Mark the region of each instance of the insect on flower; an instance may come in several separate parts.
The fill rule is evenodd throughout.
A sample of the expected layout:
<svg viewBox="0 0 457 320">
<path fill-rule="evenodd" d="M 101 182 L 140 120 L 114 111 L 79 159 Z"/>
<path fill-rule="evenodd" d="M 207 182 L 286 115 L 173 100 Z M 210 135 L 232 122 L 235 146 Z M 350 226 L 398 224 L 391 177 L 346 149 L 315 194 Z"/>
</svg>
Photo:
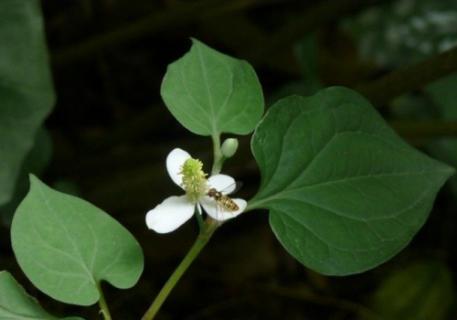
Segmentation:
<svg viewBox="0 0 457 320">
<path fill-rule="evenodd" d="M 222 192 L 218 191 L 214 188 L 210 188 L 207 193 L 207 195 L 215 200 L 217 204 L 218 205 L 224 210 L 231 212 L 239 210 L 239 206 L 229 197 L 223 194 Z"/>
<path fill-rule="evenodd" d="M 149 228 L 159 233 L 167 233 L 176 229 L 191 218 L 196 211 L 199 215 L 204 212 L 214 219 L 221 222 L 235 217 L 242 213 L 245 209 L 247 204 L 244 199 L 227 197 L 237 189 L 237 184 L 233 178 L 227 175 L 221 174 L 217 174 L 209 177 L 203 172 L 202 168 L 203 164 L 197 159 L 192 158 L 186 151 L 176 148 L 170 152 L 167 158 L 166 163 L 167 170 L 174 183 L 184 190 L 185 194 L 180 196 L 171 196 L 167 198 L 148 212 L 146 216 L 146 223 Z"/>
<path fill-rule="evenodd" d="M 210 187 L 206 194 L 210 198 L 214 199 L 217 211 L 235 212 L 239 210 L 239 206 L 236 201 L 227 195 L 235 192 L 241 188 L 242 184 L 241 182 L 236 181 L 225 188 L 219 190 L 213 187 Z"/>
</svg>

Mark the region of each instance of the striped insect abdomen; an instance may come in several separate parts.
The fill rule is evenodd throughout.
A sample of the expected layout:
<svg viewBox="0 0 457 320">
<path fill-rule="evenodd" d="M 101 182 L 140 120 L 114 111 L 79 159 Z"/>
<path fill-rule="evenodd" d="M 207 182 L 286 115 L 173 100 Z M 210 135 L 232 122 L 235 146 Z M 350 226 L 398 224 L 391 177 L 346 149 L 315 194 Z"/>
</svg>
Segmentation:
<svg viewBox="0 0 457 320">
<path fill-rule="evenodd" d="M 213 188 L 211 188 L 210 190 L 209 188 L 207 195 L 215 200 L 219 206 L 223 208 L 226 212 L 227 211 L 233 212 L 238 210 L 239 208 L 237 204 L 229 197 L 225 195 Z"/>
</svg>

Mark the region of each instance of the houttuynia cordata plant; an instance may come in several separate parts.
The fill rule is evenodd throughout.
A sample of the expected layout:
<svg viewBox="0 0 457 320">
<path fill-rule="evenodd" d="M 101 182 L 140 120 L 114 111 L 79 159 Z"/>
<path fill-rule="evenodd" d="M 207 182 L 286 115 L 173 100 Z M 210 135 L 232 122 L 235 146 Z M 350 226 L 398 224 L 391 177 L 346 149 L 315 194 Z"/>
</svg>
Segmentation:
<svg viewBox="0 0 457 320">
<path fill-rule="evenodd" d="M 212 139 L 212 167 L 178 146 L 169 146 L 169 155 L 163 154 L 164 166 L 176 188 L 175 194 L 165 195 L 162 203 L 153 203 L 145 216 L 145 228 L 160 234 L 172 232 L 192 218 L 198 220 L 199 232 L 195 242 L 144 314 L 143 319 L 153 319 L 176 284 L 217 230 L 226 223 L 243 223 L 238 217 L 254 213 L 268 214 L 271 230 L 287 252 L 306 267 L 325 275 L 343 276 L 364 272 L 389 260 L 406 246 L 426 221 L 438 191 L 454 172 L 452 168 L 431 158 L 407 144 L 392 130 L 369 102 L 357 92 L 343 87 L 324 88 L 311 96 L 290 96 L 277 101 L 265 112 L 262 88 L 255 72 L 249 63 L 218 52 L 193 38 L 190 51 L 168 67 L 161 86 L 161 95 L 166 106 L 176 120 L 190 132 Z M 86 306 L 98 303 L 105 319 L 112 318 L 101 287 L 101 281 L 120 289 L 131 288 L 138 282 L 143 271 L 143 254 L 140 245 L 128 230 L 102 210 L 79 198 L 52 189 L 34 175 L 30 175 L 30 189 L 15 211 L 11 227 L 11 242 L 18 264 L 34 286 L 47 295 L 63 303 Z M 23 22 L 40 16 L 37 2 L 30 1 L 19 7 L 16 0 L 2 0 L 1 9 L 10 11 L 10 21 L 0 20 L 0 37 L 28 31 L 31 41 L 0 52 L 0 133 L 9 145 L 1 147 L 13 151 L 2 155 L 2 165 L 10 168 L 7 172 L 1 171 L 0 202 L 4 203 L 11 198 L 22 160 L 30 150 L 36 133 L 53 104 L 54 96 L 48 69 L 40 18 L 32 25 Z M 30 297 L 6 270 L 0 273 L 0 319 L 55 319 Z M 261 174 L 261 182 L 255 197 L 242 199 L 233 195 L 239 187 L 234 177 L 223 171 L 224 163 L 239 153 L 237 135 L 251 135 L 251 150 Z"/>
</svg>

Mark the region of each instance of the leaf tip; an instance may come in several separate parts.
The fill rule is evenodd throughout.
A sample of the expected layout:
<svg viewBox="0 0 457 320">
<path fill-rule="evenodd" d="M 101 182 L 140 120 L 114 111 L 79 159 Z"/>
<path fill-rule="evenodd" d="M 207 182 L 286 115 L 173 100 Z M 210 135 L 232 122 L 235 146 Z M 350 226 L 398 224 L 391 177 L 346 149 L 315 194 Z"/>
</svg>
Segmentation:
<svg viewBox="0 0 457 320">
<path fill-rule="evenodd" d="M 449 165 L 447 165 L 446 168 L 446 170 L 448 178 L 449 178 L 455 175 L 456 173 L 456 169 L 453 167 Z"/>
<path fill-rule="evenodd" d="M 201 41 L 194 37 L 190 37 L 190 39 L 192 43 L 192 45 L 203 45 L 203 41 L 202 43 Z"/>
<path fill-rule="evenodd" d="M 440 171 L 446 180 L 452 177 L 456 172 L 456 168 L 447 163 L 443 162 L 440 161 L 441 168 Z"/>
<path fill-rule="evenodd" d="M 32 173 L 29 173 L 29 179 L 31 188 L 33 186 L 34 186 L 43 184 L 39 178 Z"/>
<path fill-rule="evenodd" d="M 192 37 L 190 37 L 192 44 L 190 51 L 197 50 L 201 50 L 211 52 L 215 52 L 221 54 L 220 52 L 213 48 L 209 46 L 200 40 L 196 38 Z"/>
</svg>

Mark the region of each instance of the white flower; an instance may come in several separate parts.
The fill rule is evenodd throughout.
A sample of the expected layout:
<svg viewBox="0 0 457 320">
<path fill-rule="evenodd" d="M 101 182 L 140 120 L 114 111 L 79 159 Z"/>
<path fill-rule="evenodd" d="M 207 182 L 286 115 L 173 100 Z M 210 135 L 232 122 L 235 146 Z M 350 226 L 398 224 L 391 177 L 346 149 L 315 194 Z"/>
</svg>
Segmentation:
<svg viewBox="0 0 457 320">
<path fill-rule="evenodd" d="M 235 217 L 243 212 L 247 204 L 245 200 L 241 199 L 231 199 L 238 205 L 238 210 L 234 211 L 225 210 L 224 207 L 217 203 L 215 199 L 207 195 L 208 189 L 213 188 L 225 195 L 227 195 L 234 191 L 236 184 L 234 179 L 227 175 L 220 174 L 214 175 L 206 179 L 206 176 L 201 169 L 201 162 L 191 157 L 189 153 L 181 149 L 177 148 L 169 153 L 166 160 L 167 171 L 174 183 L 181 187 L 186 193 L 185 195 L 169 197 L 146 214 L 146 223 L 148 228 L 160 233 L 167 233 L 175 230 L 192 217 L 197 209 L 199 215 L 203 209 L 212 218 L 221 222 Z"/>
</svg>

